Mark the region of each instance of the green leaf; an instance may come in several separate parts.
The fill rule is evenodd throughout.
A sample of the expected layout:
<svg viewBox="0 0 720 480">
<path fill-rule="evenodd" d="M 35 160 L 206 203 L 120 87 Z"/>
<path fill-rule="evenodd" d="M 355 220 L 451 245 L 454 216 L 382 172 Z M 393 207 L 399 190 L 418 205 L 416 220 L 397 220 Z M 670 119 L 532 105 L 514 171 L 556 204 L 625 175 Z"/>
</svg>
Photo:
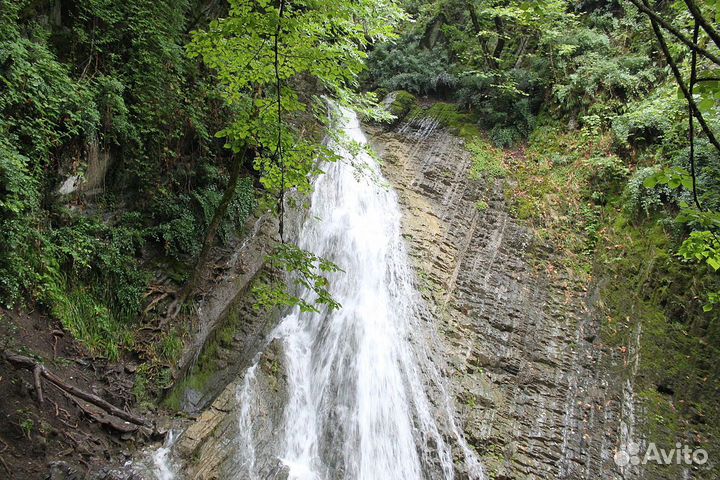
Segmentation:
<svg viewBox="0 0 720 480">
<path fill-rule="evenodd" d="M 691 191 L 693 190 L 693 182 L 692 177 L 688 176 L 682 179 L 682 186 L 688 190 Z"/>
<path fill-rule="evenodd" d="M 720 260 L 716 257 L 709 257 L 707 258 L 707 262 L 716 272 L 720 267 Z"/>
<path fill-rule="evenodd" d="M 699 103 L 698 108 L 702 111 L 700 112 L 706 113 L 713 109 L 715 106 L 715 102 L 714 98 L 705 98 Z"/>
</svg>

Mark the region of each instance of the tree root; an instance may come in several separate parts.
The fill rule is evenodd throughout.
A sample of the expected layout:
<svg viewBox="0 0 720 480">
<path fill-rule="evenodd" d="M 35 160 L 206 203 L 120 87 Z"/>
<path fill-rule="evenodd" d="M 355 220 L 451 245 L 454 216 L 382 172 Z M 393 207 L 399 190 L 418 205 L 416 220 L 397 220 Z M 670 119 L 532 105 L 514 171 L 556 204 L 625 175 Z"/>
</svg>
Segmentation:
<svg viewBox="0 0 720 480">
<path fill-rule="evenodd" d="M 105 400 L 91 393 L 78 388 L 65 382 L 60 378 L 51 372 L 43 365 L 31 358 L 13 353 L 8 351 L 4 351 L 2 356 L 12 365 L 16 368 L 20 368 L 28 370 L 32 372 L 35 380 L 35 386 L 38 400 L 41 404 L 43 401 L 41 378 L 46 380 L 69 396 L 71 395 L 97 407 L 108 414 L 140 427 L 150 427 L 149 422 L 143 418 L 127 412 L 116 407 Z M 104 423 L 109 425 L 117 429 L 120 424 L 103 417 Z M 87 412 L 88 409 L 81 406 L 81 410 Z M 81 405 L 77 400 L 73 399 L 77 405 Z M 98 414 L 90 416 L 97 419 Z M 127 431 L 123 428 L 119 429 Z"/>
</svg>

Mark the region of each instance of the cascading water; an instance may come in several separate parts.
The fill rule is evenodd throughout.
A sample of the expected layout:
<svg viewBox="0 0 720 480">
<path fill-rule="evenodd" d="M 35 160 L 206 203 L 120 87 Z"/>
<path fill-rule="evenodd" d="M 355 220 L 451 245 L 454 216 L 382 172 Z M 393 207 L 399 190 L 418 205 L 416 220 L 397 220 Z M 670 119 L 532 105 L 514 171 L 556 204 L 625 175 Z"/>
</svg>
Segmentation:
<svg viewBox="0 0 720 480">
<path fill-rule="evenodd" d="M 284 425 L 273 432 L 280 460 L 292 480 L 339 479 L 377 480 L 394 479 L 453 479 L 459 469 L 472 480 L 484 479 L 482 467 L 455 426 L 449 398 L 434 364 L 430 361 L 426 341 L 432 337 L 432 327 L 424 324 L 419 316 L 422 301 L 413 284 L 413 276 L 401 234 L 399 205 L 396 193 L 380 185 L 381 174 L 376 162 L 365 151 L 344 147 L 345 141 L 330 144 L 342 160 L 328 165 L 316 183 L 310 211 L 299 235 L 299 246 L 338 264 L 345 271 L 330 275 L 330 292 L 343 307 L 331 312 L 311 313 L 291 312 L 280 323 L 271 337 L 282 341 L 289 399 L 285 407 Z M 237 393 L 240 409 L 237 463 L 242 478 L 259 479 L 253 430 L 252 402 L 255 391 L 257 363 L 247 371 Z M 340 132 L 355 144 L 367 143 L 355 113 L 341 111 Z M 314 295 L 308 291 L 300 294 L 310 302 Z"/>
</svg>

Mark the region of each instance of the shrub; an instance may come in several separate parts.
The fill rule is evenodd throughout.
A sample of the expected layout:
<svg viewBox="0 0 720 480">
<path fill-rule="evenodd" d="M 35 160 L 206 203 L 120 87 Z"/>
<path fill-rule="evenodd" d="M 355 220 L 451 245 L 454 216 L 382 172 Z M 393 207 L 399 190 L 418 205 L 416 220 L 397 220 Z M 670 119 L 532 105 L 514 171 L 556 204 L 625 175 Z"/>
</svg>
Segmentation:
<svg viewBox="0 0 720 480">
<path fill-rule="evenodd" d="M 399 90 L 405 90 L 414 94 L 427 95 L 445 95 L 454 90 L 457 84 L 457 77 L 447 68 L 451 63 L 446 52 L 438 47 L 433 51 L 420 47 L 415 39 L 409 38 L 398 45 L 386 44 L 378 45 L 369 55 L 367 63 L 369 68 L 370 76 L 366 81 L 376 88 L 380 87 L 390 91 Z"/>
<path fill-rule="evenodd" d="M 678 119 L 681 115 L 682 103 L 676 98 L 670 95 L 662 95 L 638 102 L 630 104 L 627 112 L 614 118 L 612 122 L 612 130 L 618 142 L 622 144 L 637 147 L 643 147 L 672 141 L 679 124 Z"/>
<path fill-rule="evenodd" d="M 595 191 L 607 195 L 617 193 L 621 190 L 624 181 L 630 173 L 628 168 L 620 158 L 616 156 L 595 156 L 587 160 L 590 168 L 589 185 Z"/>
<path fill-rule="evenodd" d="M 167 190 L 160 190 L 154 200 L 153 219 L 158 224 L 150 229 L 150 236 L 160 243 L 166 255 L 178 260 L 183 260 L 194 257 L 199 253 L 206 230 L 223 195 L 223 191 L 214 185 L 210 185 L 191 194 L 174 195 Z M 244 178 L 239 183 L 235 197 L 229 206 L 219 230 L 220 241 L 226 242 L 235 234 L 239 233 L 255 206 L 253 183 L 251 178 Z M 215 177 L 215 181 L 223 181 Z"/>
<path fill-rule="evenodd" d="M 643 216 L 648 216 L 662 208 L 665 203 L 672 197 L 672 191 L 666 185 L 658 184 L 651 188 L 645 187 L 645 180 L 657 174 L 659 170 L 657 167 L 645 167 L 637 171 L 628 182 L 625 193 L 624 205 L 626 210 L 632 217 L 637 219 Z"/>
</svg>

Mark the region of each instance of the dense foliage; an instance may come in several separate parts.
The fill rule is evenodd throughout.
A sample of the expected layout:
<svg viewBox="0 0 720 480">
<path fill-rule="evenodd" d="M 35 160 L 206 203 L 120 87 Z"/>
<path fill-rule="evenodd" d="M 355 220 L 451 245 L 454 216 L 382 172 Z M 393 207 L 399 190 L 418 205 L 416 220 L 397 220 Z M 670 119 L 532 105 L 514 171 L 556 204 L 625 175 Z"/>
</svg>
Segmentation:
<svg viewBox="0 0 720 480">
<path fill-rule="evenodd" d="M 152 270 L 146 259 L 159 256 L 186 262 L 198 253 L 204 232 L 227 184 L 226 152 L 212 134 L 223 126 L 229 111 L 223 104 L 214 79 L 183 51 L 191 21 L 204 22 L 203 2 L 145 1 L 111 2 L 90 0 L 82 2 L 2 2 L 0 17 L 0 300 L 6 306 L 37 300 L 96 353 L 118 355 L 118 347 L 132 340 L 127 329 L 138 319 Z M 253 180 L 241 181 L 221 233 L 226 240 L 242 227 L 254 205 Z M 78 177 L 75 191 L 67 195 L 58 192 L 65 179 Z"/>
<path fill-rule="evenodd" d="M 429 95 L 453 100 L 472 113 L 496 146 L 507 147 L 526 142 L 533 133 L 563 121 L 569 130 L 578 129 L 587 141 L 607 136 L 612 143 L 609 159 L 621 163 L 615 170 L 627 176 L 624 198 L 627 210 L 638 223 L 658 216 L 675 220 L 674 236 L 690 242 L 675 251 L 686 261 L 704 260 L 714 271 L 720 263 L 712 243 L 697 242 L 718 230 L 717 211 L 720 194 L 717 171 L 720 166 L 720 153 L 704 130 L 695 125 L 691 164 L 687 104 L 650 23 L 641 0 L 596 2 L 475 0 L 409 1 L 404 4 L 415 19 L 398 42 L 377 47 L 368 59 L 371 69 L 365 80 L 369 87 L 388 91 L 401 89 L 418 95 Z M 713 27 L 699 29 L 698 40 L 710 56 L 699 53 L 693 70 L 691 50 L 672 30 L 692 40 L 694 16 L 688 5 L 697 6 L 697 14 L 714 24 L 718 11 L 717 3 L 675 1 L 651 12 L 671 28 L 664 32 L 685 84 L 689 83 L 691 74 L 698 79 L 694 86 L 695 100 L 710 131 L 720 135 L 719 99 L 720 83 L 716 77 L 718 48 Z M 706 308 L 710 310 L 717 296 L 712 285 L 707 285 Z M 606 195 L 598 189 L 595 201 L 607 201 Z M 601 166 L 609 160 L 590 160 Z M 690 168 L 696 167 L 694 184 Z"/>
<path fill-rule="evenodd" d="M 228 4 L 199 0 L 168 1 L 132 0 L 125 2 L 98 0 L 70 2 L 24 0 L 3 3 L 0 12 L 0 212 L 0 300 L 5 307 L 36 304 L 56 319 L 95 354 L 118 356 L 123 347 L 133 344 L 132 326 L 158 312 L 152 311 L 164 297 L 177 298 L 166 314 L 173 319 L 192 296 L 217 239 L 226 243 L 238 235 L 257 205 L 278 215 L 282 240 L 286 190 L 308 193 L 321 160 L 333 160 L 333 155 L 320 140 L 333 112 L 325 97 L 379 119 L 383 116 L 371 97 L 357 93 L 357 76 L 365 66 L 365 51 L 371 42 L 390 39 L 393 25 L 404 16 L 392 1 L 267 1 L 233 0 Z M 334 306 L 321 273 L 338 268 L 290 245 L 280 245 L 270 259 L 273 265 L 298 274 L 299 281 L 318 291 L 318 302 Z M 260 297 L 284 304 L 301 303 L 286 292 L 283 278 L 255 289 Z M 150 344 L 149 357 L 160 355 Z"/>
</svg>

